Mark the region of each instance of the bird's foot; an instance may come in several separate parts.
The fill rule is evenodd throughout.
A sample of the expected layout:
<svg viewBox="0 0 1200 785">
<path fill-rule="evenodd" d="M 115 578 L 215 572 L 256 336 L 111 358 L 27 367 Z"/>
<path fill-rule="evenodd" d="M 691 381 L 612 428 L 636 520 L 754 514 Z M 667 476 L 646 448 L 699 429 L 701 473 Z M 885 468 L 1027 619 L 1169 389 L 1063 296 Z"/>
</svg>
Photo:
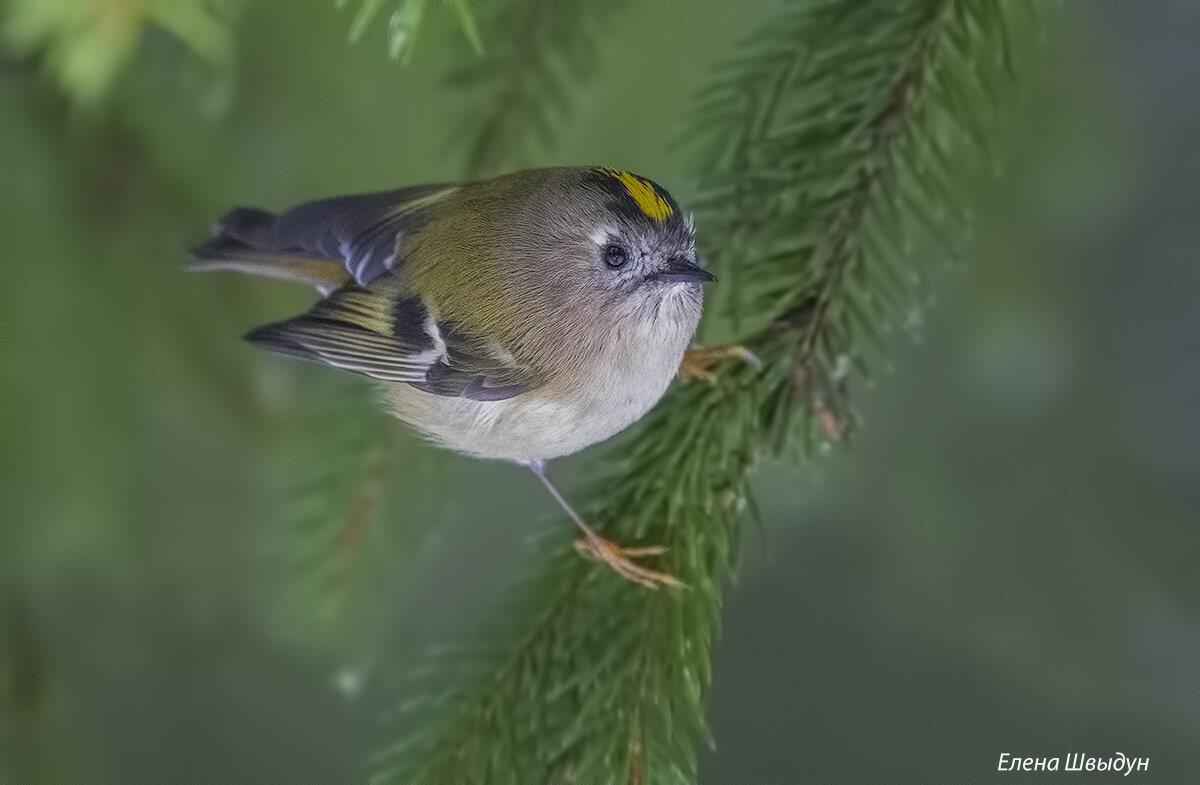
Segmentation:
<svg viewBox="0 0 1200 785">
<path fill-rule="evenodd" d="M 724 360 L 735 359 L 751 365 L 761 365 L 759 359 L 746 348 L 740 345 L 724 345 L 712 347 L 692 347 L 685 352 L 678 372 L 685 381 L 698 380 L 715 383 L 716 377 L 710 368 Z"/>
<path fill-rule="evenodd" d="M 684 583 L 669 574 L 648 569 L 634 562 L 633 559 L 660 555 L 666 552 L 667 548 L 663 546 L 623 547 L 595 534 L 590 534 L 575 540 L 575 548 L 580 554 L 597 560 L 607 565 L 623 577 L 629 580 L 651 589 L 656 589 L 661 586 L 686 587 Z"/>
</svg>

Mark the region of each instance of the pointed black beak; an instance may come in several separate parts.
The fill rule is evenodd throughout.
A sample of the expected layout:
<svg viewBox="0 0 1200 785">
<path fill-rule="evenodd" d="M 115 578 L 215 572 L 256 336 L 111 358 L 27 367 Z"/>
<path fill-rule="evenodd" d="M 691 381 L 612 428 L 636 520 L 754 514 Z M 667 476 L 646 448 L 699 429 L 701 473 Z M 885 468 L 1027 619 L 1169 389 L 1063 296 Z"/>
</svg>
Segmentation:
<svg viewBox="0 0 1200 785">
<path fill-rule="evenodd" d="M 716 277 L 699 265 L 684 257 L 677 257 L 672 259 L 662 268 L 650 276 L 651 280 L 672 283 L 680 282 L 699 283 L 704 283 L 716 281 Z"/>
</svg>

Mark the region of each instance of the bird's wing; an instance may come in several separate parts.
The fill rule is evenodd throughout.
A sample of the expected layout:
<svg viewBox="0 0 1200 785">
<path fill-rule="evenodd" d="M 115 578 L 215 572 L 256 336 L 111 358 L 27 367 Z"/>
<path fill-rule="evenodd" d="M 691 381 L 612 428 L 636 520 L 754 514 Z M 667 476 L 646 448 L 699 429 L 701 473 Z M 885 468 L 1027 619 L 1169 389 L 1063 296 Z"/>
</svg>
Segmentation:
<svg viewBox="0 0 1200 785">
<path fill-rule="evenodd" d="M 453 325 L 435 320 L 418 297 L 366 289 L 349 283 L 300 316 L 259 328 L 246 335 L 246 339 L 267 349 L 321 363 L 388 382 L 406 383 L 432 394 L 478 400 L 502 400 L 535 389 L 540 384 L 535 374 L 499 347 L 472 337 Z"/>
<path fill-rule="evenodd" d="M 413 385 L 419 389 L 444 396 L 461 397 L 477 400 L 502 400 L 532 390 L 538 386 L 536 375 L 529 369 L 520 364 L 502 347 L 482 341 L 445 322 L 439 322 L 436 327 L 445 351 L 427 371 L 424 381 Z"/>
<path fill-rule="evenodd" d="M 423 225 L 431 208 L 456 190 L 453 185 L 425 185 L 383 192 L 329 198 L 301 204 L 279 214 L 256 208 L 241 207 L 231 210 L 217 224 L 211 238 L 193 251 L 193 269 L 229 269 L 313 283 L 325 294 L 351 278 L 365 287 L 395 267 L 399 238 Z"/>
</svg>

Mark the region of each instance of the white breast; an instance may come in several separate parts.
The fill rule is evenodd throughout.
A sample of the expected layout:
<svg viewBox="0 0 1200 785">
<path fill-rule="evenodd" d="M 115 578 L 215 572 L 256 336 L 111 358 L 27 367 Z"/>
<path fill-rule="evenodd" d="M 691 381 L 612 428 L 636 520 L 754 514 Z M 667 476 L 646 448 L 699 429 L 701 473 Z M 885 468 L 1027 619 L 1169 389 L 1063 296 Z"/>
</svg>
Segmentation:
<svg viewBox="0 0 1200 785">
<path fill-rule="evenodd" d="M 660 399 L 675 376 L 699 318 L 699 304 L 688 297 L 663 304 L 653 319 L 628 320 L 631 329 L 615 331 L 603 359 L 595 363 L 596 372 L 569 397 L 550 398 L 542 388 L 502 401 L 476 401 L 428 394 L 406 385 L 388 385 L 387 396 L 395 414 L 443 446 L 474 456 L 520 462 L 549 459 L 573 453 L 613 436 L 639 419 Z"/>
</svg>

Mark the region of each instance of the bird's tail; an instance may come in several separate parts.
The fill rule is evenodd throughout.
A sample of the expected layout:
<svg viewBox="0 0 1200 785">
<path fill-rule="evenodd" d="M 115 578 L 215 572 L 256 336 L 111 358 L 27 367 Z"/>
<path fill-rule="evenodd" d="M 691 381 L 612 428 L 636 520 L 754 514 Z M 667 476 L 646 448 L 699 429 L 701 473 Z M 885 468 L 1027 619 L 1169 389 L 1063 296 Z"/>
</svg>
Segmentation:
<svg viewBox="0 0 1200 785">
<path fill-rule="evenodd" d="M 195 271 L 228 270 L 263 276 L 303 282 L 315 286 L 324 296 L 346 283 L 350 278 L 342 260 L 316 258 L 280 250 L 274 237 L 275 214 L 259 208 L 239 207 L 230 211 L 218 221 L 210 238 L 192 251 L 192 258 L 188 269 Z"/>
</svg>

